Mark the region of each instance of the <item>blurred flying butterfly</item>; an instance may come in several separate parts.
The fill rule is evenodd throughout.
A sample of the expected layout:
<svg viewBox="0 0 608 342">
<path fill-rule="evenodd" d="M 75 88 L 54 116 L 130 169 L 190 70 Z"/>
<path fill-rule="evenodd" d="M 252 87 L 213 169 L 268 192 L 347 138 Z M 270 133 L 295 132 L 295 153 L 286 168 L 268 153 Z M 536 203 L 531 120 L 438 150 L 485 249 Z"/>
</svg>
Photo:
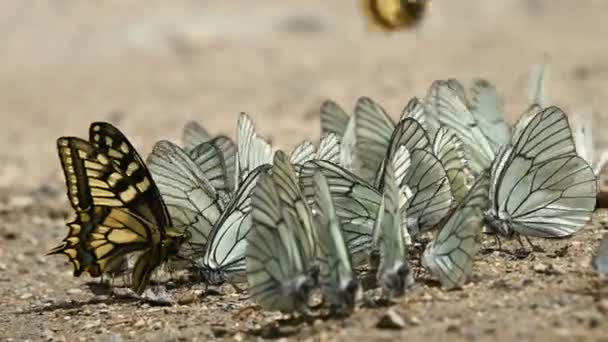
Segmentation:
<svg viewBox="0 0 608 342">
<path fill-rule="evenodd" d="M 361 3 L 365 16 L 367 17 L 369 29 L 373 31 L 394 31 L 407 29 L 415 26 L 421 21 L 428 9 L 428 0 L 362 0 Z"/>
</svg>

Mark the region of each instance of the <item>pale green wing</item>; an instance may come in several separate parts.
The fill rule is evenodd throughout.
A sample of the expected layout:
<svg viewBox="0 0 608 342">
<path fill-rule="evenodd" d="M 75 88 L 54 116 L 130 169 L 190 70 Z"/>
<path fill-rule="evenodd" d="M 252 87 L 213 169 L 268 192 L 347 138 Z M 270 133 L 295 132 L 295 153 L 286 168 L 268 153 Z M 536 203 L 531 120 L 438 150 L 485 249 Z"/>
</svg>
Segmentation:
<svg viewBox="0 0 608 342">
<path fill-rule="evenodd" d="M 351 308 L 353 307 L 360 292 L 360 286 L 353 269 L 347 246 L 343 236 L 339 219 L 336 214 L 328 184 L 322 173 L 317 170 L 313 177 L 315 193 L 315 203 L 314 208 L 317 233 L 317 262 L 319 266 L 319 283 L 322 287 L 329 303 L 335 306 Z"/>
<path fill-rule="evenodd" d="M 228 173 L 227 167 L 224 156 L 219 146 L 210 141 L 200 144 L 189 151 L 188 154 L 193 161 L 197 165 L 218 194 L 224 206 L 230 201 L 234 187 L 234 175 Z"/>
<path fill-rule="evenodd" d="M 357 102 L 354 110 L 356 137 L 356 154 L 361 163 L 361 168 L 357 173 L 364 179 L 369 180 L 373 180 L 387 152 L 395 126 L 393 121 L 379 104 L 367 97 L 360 97 Z"/>
<path fill-rule="evenodd" d="M 479 127 L 484 134 L 491 142 L 496 150 L 498 146 L 506 144 L 510 141 L 510 128 L 506 122 L 502 107 L 497 94 L 496 89 L 493 84 L 486 80 L 477 78 L 473 80 L 473 84 L 471 88 L 470 109 Z"/>
<path fill-rule="evenodd" d="M 401 190 L 395 179 L 395 168 L 392 161 L 385 164 L 382 194 L 383 194 L 383 213 L 379 214 L 378 224 L 375 225 L 378 231 L 374 232 L 375 239 L 373 249 L 378 249 L 380 258 L 377 271 L 377 279 L 379 284 L 393 296 L 399 296 L 404 293 L 408 284 L 408 277 L 410 277 L 410 270 L 408 260 L 408 253 L 402 231 L 408 227 L 402 227 L 402 215 L 401 211 L 405 209 L 401 207 Z"/>
<path fill-rule="evenodd" d="M 305 140 L 296 146 L 292 152 L 289 157 L 291 163 L 295 165 L 302 165 L 306 162 L 315 158 L 316 154 L 316 148 L 312 142 Z"/>
<path fill-rule="evenodd" d="M 327 100 L 322 103 L 320 111 L 321 132 L 321 136 L 324 136 L 330 133 L 336 134 L 340 139 L 344 136 L 349 119 L 349 115 L 335 102 L 331 100 Z"/>
<path fill-rule="evenodd" d="M 358 265 L 366 260 L 372 237 L 372 232 L 378 209 L 382 197 L 375 188 L 347 170 L 335 164 L 325 161 L 314 160 L 305 164 L 301 172 L 300 181 L 303 193 L 310 204 L 314 203 L 315 194 L 313 174 L 318 170 L 325 176 L 331 195 L 336 214 L 339 218 L 344 237 L 353 260 L 353 264 Z"/>
<path fill-rule="evenodd" d="M 341 155 L 340 142 L 337 136 L 331 132 L 326 135 L 322 136 L 320 141 L 318 150 L 316 154 L 315 159 L 328 161 L 334 163 L 339 163 L 341 159 Z"/>
<path fill-rule="evenodd" d="M 350 117 L 350 118 L 346 127 L 345 132 L 340 142 L 340 165 L 342 166 L 351 172 L 356 172 L 362 168 L 361 162 L 357 156 L 357 152 L 356 123 L 356 116 L 354 115 Z"/>
<path fill-rule="evenodd" d="M 400 116 L 400 121 L 405 120 L 403 119 L 409 118 L 413 119 L 420 123 L 423 127 L 426 126 L 426 121 L 427 117 L 425 114 L 424 104 L 416 97 L 413 97 L 406 105 L 402 111 L 401 118 Z"/>
<path fill-rule="evenodd" d="M 184 127 L 182 135 L 182 145 L 184 150 L 189 151 L 202 143 L 210 141 L 212 138 L 211 134 L 203 127 L 195 121 L 189 121 Z"/>
<path fill-rule="evenodd" d="M 277 193 L 284 209 L 291 214 L 292 218 L 298 223 L 298 228 L 294 227 L 294 233 L 297 237 L 300 248 L 306 257 L 306 260 L 312 260 L 315 255 L 315 231 L 313 226 L 311 212 L 309 206 L 304 197 L 300 189 L 298 181 L 294 168 L 286 154 L 279 149 L 275 154 L 271 171 L 272 176 Z"/>
<path fill-rule="evenodd" d="M 467 162 L 462 144 L 456 135 L 451 133 L 447 127 L 442 127 L 436 131 L 433 141 L 433 151 L 442 164 L 447 174 L 453 196 L 456 203 L 459 203 L 469 191 L 470 184 L 472 183 L 472 176 Z"/>
<path fill-rule="evenodd" d="M 543 64 L 544 65 L 538 65 L 533 67 L 530 76 L 528 83 L 528 97 L 530 105 L 536 105 L 542 108 L 546 107 L 548 103 L 547 98 L 546 86 L 547 72 L 547 66 Z"/>
<path fill-rule="evenodd" d="M 545 162 L 561 156 L 577 155 L 573 138 L 566 114 L 559 108 L 554 106 L 550 106 L 536 113 L 523 121 L 520 120 L 516 125 L 517 129 L 512 139 L 513 150 L 513 155 L 518 155 L 533 160 L 533 164 L 539 165 Z"/>
<path fill-rule="evenodd" d="M 432 242 L 427 245 L 422 258 L 423 265 L 439 280 L 444 288 L 449 289 L 461 287 L 471 273 L 475 256 L 478 251 L 481 237 L 483 222 L 483 213 L 489 206 L 488 194 L 490 183 L 490 175 L 486 172 L 480 176 L 460 204 L 452 210 L 450 214 L 442 221 L 440 230 Z"/>
<path fill-rule="evenodd" d="M 207 242 L 211 229 L 224 209 L 219 198 L 218 194 L 196 163 L 191 159 L 185 151 L 178 146 L 168 141 L 159 141 L 154 147 L 147 160 L 149 170 L 167 207 L 172 221 L 176 228 L 184 231 L 188 231 L 191 236 L 189 242 L 194 250 L 203 250 Z M 192 252 L 185 244 L 179 254 L 190 257 Z"/>
<path fill-rule="evenodd" d="M 270 165 L 263 165 L 253 170 L 244 181 L 228 206 L 216 223 L 213 228 L 203 257 L 196 261 L 197 267 L 208 284 L 216 285 L 226 281 L 235 284 L 247 281 L 246 276 L 245 260 L 246 238 L 251 229 L 251 195 L 260 176 L 268 172 Z"/>
<path fill-rule="evenodd" d="M 593 115 L 591 111 L 580 111 L 571 116 L 571 126 L 573 138 L 577 153 L 580 157 L 586 160 L 589 164 L 593 166 L 595 161 L 594 154 L 593 133 L 592 129 L 593 125 Z"/>
<path fill-rule="evenodd" d="M 433 229 L 448 212 L 452 204 L 452 197 L 450 185 L 447 173 L 440 160 L 427 150 L 421 149 L 410 150 L 411 165 L 408 172 L 403 181 L 399 186 L 402 187 L 405 185 L 411 190 L 412 195 L 408 202 L 407 215 L 408 213 L 408 228 L 411 235 L 415 236 L 420 233 Z"/>
<path fill-rule="evenodd" d="M 245 258 L 249 291 L 252 298 L 266 310 L 289 312 L 299 310 L 305 306 L 310 292 L 315 285 L 315 280 L 308 274 L 308 260 L 305 252 L 301 250 L 293 218 L 290 213 L 286 213 L 278 194 L 272 176 L 266 173 L 261 175 L 253 191 L 251 203 L 252 227 L 251 231 L 246 237 L 246 249 Z"/>
<path fill-rule="evenodd" d="M 454 80 L 449 81 L 437 81 L 433 82 L 426 99 L 429 116 L 433 118 L 456 134 L 462 142 L 465 153 L 472 171 L 476 174 L 478 174 L 489 168 L 498 147 L 492 144 L 490 140 L 483 132 L 474 116 L 468 108 L 466 100 L 462 93 L 462 85 Z"/>
<path fill-rule="evenodd" d="M 514 232 L 524 235 L 548 238 L 567 237 L 579 231 L 590 219 L 595 207 L 597 183 L 592 169 L 585 160 L 576 155 L 552 155 L 543 151 L 541 164 L 537 164 L 534 159 L 515 153 L 514 148 L 508 148 L 500 155 L 496 162 L 498 166 L 493 169 L 491 190 L 492 204 L 488 217 L 489 225 L 495 232 L 505 235 L 510 235 Z"/>
<path fill-rule="evenodd" d="M 254 125 L 250 117 L 245 113 L 241 113 L 237 124 L 238 126 L 238 139 L 237 144 L 238 148 L 237 161 L 237 174 L 236 181 L 237 187 L 247 176 L 251 171 L 259 166 L 267 164 L 272 164 L 273 153 L 271 145 L 266 140 L 256 133 Z"/>
<path fill-rule="evenodd" d="M 432 148 L 430 140 L 424 128 L 419 122 L 412 118 L 405 118 L 397 124 L 391 136 L 389 145 L 384 158 L 376 174 L 376 178 L 374 183 L 377 187 L 381 187 L 384 172 L 383 169 L 385 161 L 393 159 L 396 151 L 403 145 L 410 153 L 415 149 L 425 149 L 431 152 Z"/>
</svg>

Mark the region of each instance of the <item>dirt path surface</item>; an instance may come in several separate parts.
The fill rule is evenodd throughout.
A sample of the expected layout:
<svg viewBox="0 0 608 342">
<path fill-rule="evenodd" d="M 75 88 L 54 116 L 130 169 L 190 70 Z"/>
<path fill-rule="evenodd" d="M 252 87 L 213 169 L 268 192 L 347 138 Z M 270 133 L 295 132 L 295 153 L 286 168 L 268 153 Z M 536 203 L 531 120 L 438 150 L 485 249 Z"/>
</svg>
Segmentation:
<svg viewBox="0 0 608 342">
<path fill-rule="evenodd" d="M 402 329 L 388 330 L 375 327 L 388 308 L 377 305 L 360 307 L 351 317 L 339 319 L 316 316 L 288 320 L 252 307 L 249 301 L 229 288 L 207 289 L 202 286 L 169 286 L 170 293 L 185 305 L 160 306 L 124 298 L 110 298 L 89 292 L 87 277 L 75 278 L 65 258 L 44 256 L 66 233 L 64 222 L 70 213 L 54 142 L 59 135 L 86 135 L 90 121 L 105 120 L 118 124 L 144 156 L 159 139 L 177 140 L 186 120 L 197 119 L 213 132 L 234 135 L 237 115 L 243 110 L 251 114 L 262 133 L 287 150 L 303 139 L 317 139 L 319 132 L 318 109 L 321 101 L 329 97 L 350 108 L 361 94 L 370 96 L 384 105 L 395 118 L 410 97 L 424 94 L 434 79 L 452 77 L 467 79 L 481 75 L 496 83 L 511 121 L 525 108 L 528 71 L 533 64 L 546 62 L 551 66 L 548 87 L 550 101 L 569 111 L 595 109 L 596 148 L 608 147 L 608 136 L 601 134 L 608 104 L 608 48 L 606 44 L 608 1 L 527 0 L 487 1 L 434 1 L 428 18 L 419 30 L 388 35 L 367 33 L 355 1 L 208 0 L 144 1 L 99 1 L 0 1 L 0 185 L 0 340 L 171 340 L 183 341 L 219 338 L 233 341 L 278 338 L 317 341 L 372 340 L 449 341 L 608 341 L 608 284 L 592 273 L 588 264 L 601 236 L 606 213 L 597 213 L 594 223 L 573 239 L 558 241 L 535 241 L 543 250 L 521 260 L 504 253 L 488 251 L 494 241 L 485 242 L 486 252 L 479 256 L 472 281 L 463 290 L 444 292 L 424 274 L 410 294 L 390 307 L 405 320 Z M 516 242 L 505 246 L 516 250 Z"/>
</svg>

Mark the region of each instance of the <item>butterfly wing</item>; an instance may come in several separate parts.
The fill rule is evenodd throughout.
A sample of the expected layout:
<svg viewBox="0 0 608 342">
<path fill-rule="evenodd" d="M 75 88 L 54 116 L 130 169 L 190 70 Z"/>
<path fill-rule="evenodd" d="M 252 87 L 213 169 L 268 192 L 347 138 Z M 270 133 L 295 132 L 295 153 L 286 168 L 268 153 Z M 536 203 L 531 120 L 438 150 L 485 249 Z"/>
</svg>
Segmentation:
<svg viewBox="0 0 608 342">
<path fill-rule="evenodd" d="M 525 235 L 532 236 L 550 238 L 570 236 L 582 228 L 589 220 L 594 210 L 596 202 L 596 180 L 592 169 L 585 160 L 575 155 L 556 156 L 551 159 L 546 158 L 540 166 L 524 156 L 511 154 L 506 151 L 497 162 L 500 166 L 496 168 L 498 172 L 494 175 L 491 193 L 493 206 L 491 212 L 493 219 L 490 224 L 494 230 L 503 234 L 508 234 L 512 231 Z"/>
<path fill-rule="evenodd" d="M 307 272 L 308 265 L 305 252 L 301 250 L 295 227 L 289 224 L 295 223 L 290 213 L 285 212 L 275 186 L 275 182 L 272 175 L 262 173 L 253 191 L 251 203 L 252 229 L 246 238 L 246 252 L 245 257 L 249 290 L 252 297 L 266 310 L 278 310 L 288 312 L 298 310 L 306 304 L 310 290 L 314 285 L 314 280 Z"/>
<path fill-rule="evenodd" d="M 399 296 L 403 294 L 407 285 L 409 274 L 408 252 L 405 244 L 404 235 L 404 230 L 407 231 L 407 227 L 402 227 L 402 210 L 406 210 L 401 203 L 402 192 L 395 178 L 395 168 L 392 161 L 385 165 L 382 194 L 383 198 L 382 213 L 376 226 L 376 242 L 373 247 L 380 250 L 380 260 L 377 271 L 377 279 L 384 289 L 388 290 L 392 295 Z"/>
<path fill-rule="evenodd" d="M 184 245 L 180 254 L 185 257 L 190 258 L 203 253 L 213 226 L 220 216 L 224 208 L 219 196 L 212 184 L 207 178 L 203 170 L 198 165 L 182 148 L 168 141 L 159 141 L 154 147 L 148 158 L 148 165 L 157 182 L 158 187 L 169 210 L 171 217 L 177 228 L 183 231 L 188 231 L 190 236 L 189 243 Z M 196 151 L 201 145 L 190 152 Z"/>
<path fill-rule="evenodd" d="M 270 165 L 263 165 L 253 170 L 242 183 L 239 190 L 214 226 L 203 258 L 197 262 L 205 280 L 210 284 L 218 284 L 226 280 L 232 284 L 246 282 L 245 252 L 246 246 L 246 238 L 251 229 L 251 195 L 260 176 L 270 170 Z"/>
<path fill-rule="evenodd" d="M 189 151 L 202 143 L 212 140 L 211 134 L 203 127 L 198 123 L 194 121 L 189 121 L 184 127 L 182 135 L 182 145 L 185 151 Z"/>
<path fill-rule="evenodd" d="M 354 110 L 356 137 L 356 148 L 357 158 L 361 163 L 360 176 L 364 179 L 372 180 L 386 154 L 395 128 L 395 124 L 382 107 L 377 103 L 367 97 L 360 97 L 357 102 Z"/>
<path fill-rule="evenodd" d="M 246 114 L 242 112 L 237 123 L 238 127 L 238 138 L 237 169 L 238 171 L 236 181 L 237 187 L 247 176 L 250 172 L 259 166 L 266 164 L 272 164 L 273 156 L 272 146 L 258 134 L 257 135 L 252 119 Z"/>
<path fill-rule="evenodd" d="M 322 103 L 320 111 L 321 132 L 321 136 L 324 136 L 330 133 L 336 134 L 340 139 L 344 136 L 349 119 L 349 115 L 342 109 L 342 107 L 335 102 L 330 100 L 327 100 Z"/>
<path fill-rule="evenodd" d="M 472 176 L 468 166 L 463 147 L 461 142 L 456 135 L 452 133 L 446 127 L 442 127 L 437 130 L 433 140 L 433 151 L 442 164 L 447 174 L 451 189 L 452 194 L 456 203 L 459 203 L 469 191 Z"/>
<path fill-rule="evenodd" d="M 462 286 L 472 271 L 474 258 L 479 248 L 479 242 L 483 224 L 483 212 L 487 209 L 489 201 L 488 194 L 490 183 L 490 175 L 486 172 L 478 177 L 475 183 L 460 204 L 452 210 L 448 216 L 441 223 L 441 229 L 433 241 L 425 249 L 422 260 L 423 264 L 441 283 L 444 288 L 451 289 Z"/>
<path fill-rule="evenodd" d="M 510 139 L 510 129 L 506 122 L 495 87 L 487 80 L 477 78 L 473 80 L 473 84 L 471 90 L 470 111 L 475 118 L 479 127 L 486 137 L 490 140 L 494 147 L 494 151 L 499 146 L 509 143 Z"/>
<path fill-rule="evenodd" d="M 432 153 L 422 149 L 415 149 L 410 152 L 411 164 L 408 172 L 400 186 L 406 185 L 411 191 L 412 195 L 408 202 L 407 215 L 408 213 L 408 227 L 409 231 L 412 236 L 433 229 L 448 212 L 452 204 L 452 196 L 448 176 L 446 171 L 440 161 Z"/>
<path fill-rule="evenodd" d="M 319 266 L 319 281 L 329 302 L 336 306 L 352 308 L 360 289 L 359 284 L 354 273 L 350 257 L 346 243 L 343 237 L 339 219 L 336 214 L 328 184 L 321 172 L 317 170 L 313 177 L 315 192 L 315 226 L 317 230 L 317 255 L 316 259 Z"/>
<path fill-rule="evenodd" d="M 462 141 L 466 156 L 469 161 L 470 168 L 475 174 L 479 174 L 489 167 L 494 158 L 495 150 L 499 147 L 492 144 L 489 138 L 485 135 L 475 117 L 468 108 L 466 100 L 461 84 L 454 80 L 438 81 L 433 82 L 426 99 L 429 116 L 436 120 L 442 125 L 450 129 Z"/>
<path fill-rule="evenodd" d="M 192 161 L 199 167 L 203 174 L 218 194 L 223 204 L 226 205 L 232 196 L 235 187 L 234 180 L 234 169 L 230 170 L 226 159 L 218 140 L 219 137 L 207 142 L 204 142 L 193 148 L 187 153 Z"/>
<path fill-rule="evenodd" d="M 309 203 L 314 203 L 315 192 L 313 175 L 317 170 L 321 172 L 327 181 L 336 214 L 339 219 L 343 234 L 352 258 L 354 265 L 358 265 L 367 259 L 367 250 L 370 246 L 373 228 L 381 198 L 381 196 L 375 188 L 347 170 L 335 164 L 325 161 L 314 160 L 304 164 L 300 178 L 300 183 L 304 195 Z"/>
</svg>

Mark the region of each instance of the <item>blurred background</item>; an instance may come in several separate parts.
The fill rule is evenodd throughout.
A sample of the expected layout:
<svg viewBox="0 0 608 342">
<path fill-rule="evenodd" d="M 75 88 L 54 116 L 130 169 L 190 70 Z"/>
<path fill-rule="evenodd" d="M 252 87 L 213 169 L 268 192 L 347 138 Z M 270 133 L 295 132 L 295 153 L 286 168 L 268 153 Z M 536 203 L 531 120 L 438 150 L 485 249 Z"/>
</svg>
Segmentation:
<svg viewBox="0 0 608 342">
<path fill-rule="evenodd" d="M 431 1 L 429 13 L 418 28 L 389 34 L 369 31 L 358 1 L 352 0 L 196 0 L 116 0 L 94 1 L 68 0 L 26 1 L 0 1 L 0 188 L 26 190 L 49 184 L 63 185 L 54 141 L 61 135 L 87 136 L 89 122 L 102 119 L 119 125 L 145 158 L 157 139 L 180 140 L 182 126 L 189 120 L 198 120 L 213 133 L 235 134 L 237 113 L 245 111 L 252 115 L 260 132 L 270 137 L 277 146 L 288 149 L 303 139 L 319 139 L 318 109 L 323 99 L 332 98 L 350 110 L 359 96 L 366 95 L 382 103 L 394 118 L 411 96 L 423 96 L 434 79 L 455 77 L 466 81 L 475 76 L 486 77 L 496 85 L 510 122 L 514 122 L 526 106 L 527 78 L 533 64 L 548 63 L 549 69 L 547 88 L 550 101 L 569 111 L 593 109 L 597 128 L 604 120 L 603 108 L 608 104 L 608 47 L 606 43 L 608 1 L 524 0 L 488 0 Z M 596 146 L 603 148 L 608 142 L 600 125 L 595 134 Z"/>
</svg>

